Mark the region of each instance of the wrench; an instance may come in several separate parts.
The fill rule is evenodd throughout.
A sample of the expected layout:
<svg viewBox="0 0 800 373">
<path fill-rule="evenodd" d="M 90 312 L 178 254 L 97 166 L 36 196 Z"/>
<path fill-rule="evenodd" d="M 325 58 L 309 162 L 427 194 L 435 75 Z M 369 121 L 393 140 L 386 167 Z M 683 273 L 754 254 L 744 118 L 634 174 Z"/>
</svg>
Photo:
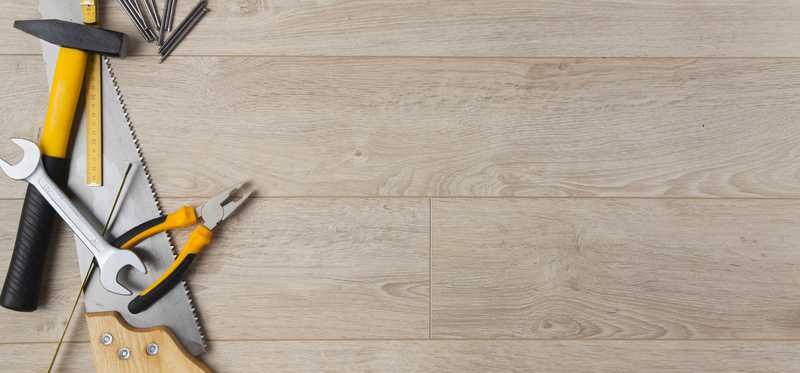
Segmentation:
<svg viewBox="0 0 800 373">
<path fill-rule="evenodd" d="M 39 148 L 35 143 L 22 139 L 12 139 L 23 151 L 23 158 L 15 165 L 11 165 L 0 158 L 0 168 L 10 177 L 15 180 L 25 180 L 35 187 L 48 202 L 81 241 L 93 253 L 100 271 L 100 280 L 104 288 L 110 292 L 122 295 L 131 295 L 131 291 L 118 283 L 117 277 L 123 268 L 130 266 L 140 272 L 146 273 L 146 268 L 143 263 L 132 251 L 119 249 L 110 245 L 76 208 L 66 195 L 48 176 L 41 162 L 41 153 Z"/>
</svg>

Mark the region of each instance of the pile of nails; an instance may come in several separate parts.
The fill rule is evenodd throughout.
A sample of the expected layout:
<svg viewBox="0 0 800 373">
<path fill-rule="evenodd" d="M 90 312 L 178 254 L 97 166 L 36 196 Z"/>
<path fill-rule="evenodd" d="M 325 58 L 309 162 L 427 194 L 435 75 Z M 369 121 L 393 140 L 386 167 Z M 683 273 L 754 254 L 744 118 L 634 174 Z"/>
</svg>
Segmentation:
<svg viewBox="0 0 800 373">
<path fill-rule="evenodd" d="M 164 11 L 160 16 L 155 0 L 117 0 L 131 21 L 145 40 L 149 42 L 156 42 L 159 47 L 160 62 L 166 60 L 205 14 L 209 12 L 207 0 L 201 0 L 178 26 L 173 31 L 173 24 L 175 16 L 176 0 L 166 0 Z M 145 2 L 145 8 L 141 6 L 140 1 Z"/>
</svg>

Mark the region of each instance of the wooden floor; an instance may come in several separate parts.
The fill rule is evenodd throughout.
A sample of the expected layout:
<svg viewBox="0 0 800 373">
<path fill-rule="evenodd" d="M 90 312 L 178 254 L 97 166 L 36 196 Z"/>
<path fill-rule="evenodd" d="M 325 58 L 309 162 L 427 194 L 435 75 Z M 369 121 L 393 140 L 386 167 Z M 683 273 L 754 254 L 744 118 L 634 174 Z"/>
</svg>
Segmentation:
<svg viewBox="0 0 800 373">
<path fill-rule="evenodd" d="M 629 0 L 607 1 L 561 0 L 210 0 L 211 12 L 170 60 L 159 66 L 153 46 L 134 43 L 131 57 L 113 62 L 157 187 L 167 208 L 201 201 L 234 180 L 251 179 L 259 197 L 223 227 L 191 274 L 191 284 L 212 349 L 203 359 L 219 372 L 748 372 L 800 372 L 800 2 L 793 0 Z M 0 3 L 0 138 L 36 136 L 47 103 L 47 85 L 38 41 L 11 28 L 13 19 L 38 18 L 37 0 L 19 0 Z M 72 241 L 64 231 L 51 263 L 43 308 L 32 315 L 0 310 L 0 372 L 42 371 L 46 366 L 65 321 L 79 277 Z M 0 276 L 9 259 L 25 185 L 0 179 Z M 74 325 L 57 366 L 65 373 L 92 370 L 85 321 Z M 106 1 L 105 26 L 137 35 L 114 1 Z M 179 2 L 179 17 L 188 11 L 192 1 Z"/>
</svg>

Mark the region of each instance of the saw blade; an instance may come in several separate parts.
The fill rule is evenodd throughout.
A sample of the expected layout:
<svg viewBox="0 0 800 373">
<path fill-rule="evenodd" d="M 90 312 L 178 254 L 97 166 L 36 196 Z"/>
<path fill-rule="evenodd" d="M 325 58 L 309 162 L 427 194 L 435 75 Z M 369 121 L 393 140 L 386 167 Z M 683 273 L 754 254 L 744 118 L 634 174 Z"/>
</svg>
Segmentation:
<svg viewBox="0 0 800 373">
<path fill-rule="evenodd" d="M 103 140 L 105 151 L 103 155 L 103 166 L 107 183 L 102 187 L 87 188 L 85 184 L 86 168 L 85 140 L 86 120 L 81 113 L 76 114 L 77 126 L 70 165 L 68 185 L 74 198 L 84 205 L 97 221 L 105 221 L 111 207 L 126 167 L 129 163 L 134 165 L 129 186 L 119 206 L 114 223 L 109 231 L 112 236 L 117 236 L 140 223 L 161 215 L 162 211 L 149 174 L 117 81 L 108 58 L 104 57 L 102 71 L 103 99 Z M 147 311 L 134 315 L 127 311 L 127 304 L 137 295 L 125 296 L 113 294 L 105 290 L 99 282 L 99 276 L 93 276 L 87 286 L 84 296 L 86 312 L 117 311 L 132 327 L 143 328 L 161 326 L 168 327 L 177 337 L 186 350 L 196 356 L 208 350 L 188 286 L 183 282 L 171 290 Z M 174 260 L 176 255 L 172 239 L 166 234 L 159 234 L 138 245 L 135 250 L 148 269 L 147 275 L 125 271 L 120 276 L 120 281 L 131 289 L 143 289 L 158 278 Z M 40 0 L 40 11 L 43 18 L 56 18 L 79 23 L 83 20 L 79 1 L 51 0 Z M 44 59 L 48 72 L 48 81 L 52 82 L 52 78 L 59 47 L 42 41 Z M 85 274 L 93 258 L 88 249 L 76 239 L 76 246 L 81 274 Z"/>
</svg>

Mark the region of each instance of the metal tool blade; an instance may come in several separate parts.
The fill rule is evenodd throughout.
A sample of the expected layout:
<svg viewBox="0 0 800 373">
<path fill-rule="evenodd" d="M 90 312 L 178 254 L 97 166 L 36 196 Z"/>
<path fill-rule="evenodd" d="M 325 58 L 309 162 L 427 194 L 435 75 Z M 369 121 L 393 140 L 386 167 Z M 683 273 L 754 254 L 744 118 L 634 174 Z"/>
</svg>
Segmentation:
<svg viewBox="0 0 800 373">
<path fill-rule="evenodd" d="M 98 221 L 104 221 L 110 210 L 118 187 L 128 163 L 134 164 L 135 174 L 130 175 L 131 180 L 110 232 L 112 236 L 120 235 L 133 226 L 158 216 L 162 213 L 145 163 L 109 60 L 104 57 L 102 74 L 103 94 L 103 140 L 104 144 L 103 165 L 107 184 L 100 188 L 88 188 L 84 185 L 86 169 L 85 141 L 86 121 L 82 114 L 78 113 L 80 120 L 74 142 L 68 184 L 74 198 L 87 207 Z M 139 328 L 166 326 L 173 332 L 187 351 L 196 356 L 206 351 L 206 343 L 189 290 L 185 282 L 174 288 L 146 312 L 135 315 L 128 313 L 127 305 L 134 296 L 122 296 L 109 293 L 99 284 L 99 276 L 93 276 L 86 288 L 84 299 L 87 312 L 117 311 L 130 325 Z M 120 280 L 133 289 L 143 289 L 157 278 L 173 261 L 176 253 L 170 237 L 166 234 L 160 234 L 149 239 L 136 247 L 137 253 L 149 270 L 147 275 L 133 274 Z M 82 15 L 79 1 L 50 0 L 40 0 L 40 11 L 43 18 L 54 18 L 81 23 Z M 58 51 L 58 47 L 43 41 L 43 57 L 47 67 L 48 81 L 52 81 Z M 76 240 L 76 246 L 81 274 L 86 273 L 93 257 L 88 249 Z"/>
</svg>

